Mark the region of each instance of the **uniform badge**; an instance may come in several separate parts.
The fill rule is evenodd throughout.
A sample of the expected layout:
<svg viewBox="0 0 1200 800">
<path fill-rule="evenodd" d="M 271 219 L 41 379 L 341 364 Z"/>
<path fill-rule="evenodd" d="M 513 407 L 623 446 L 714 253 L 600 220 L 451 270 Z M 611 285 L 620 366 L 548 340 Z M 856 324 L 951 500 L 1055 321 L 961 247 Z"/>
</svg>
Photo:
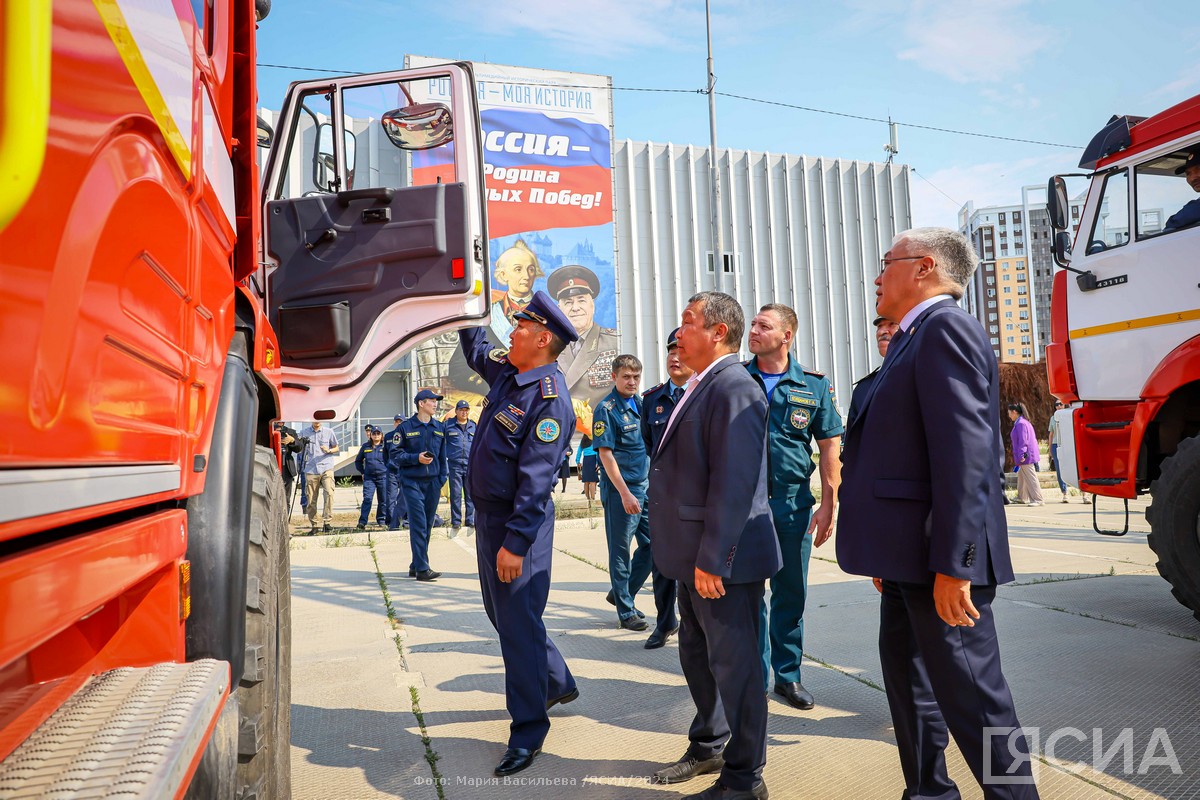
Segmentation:
<svg viewBox="0 0 1200 800">
<path fill-rule="evenodd" d="M 547 375 L 542 378 L 541 385 L 542 395 L 543 399 L 558 398 L 556 379 L 554 375 Z"/>
<path fill-rule="evenodd" d="M 497 349 L 489 350 L 488 358 L 495 362 L 503 364 L 508 363 L 507 357 L 508 349 Z"/>
<path fill-rule="evenodd" d="M 793 410 L 790 416 L 790 424 L 795 428 L 799 430 L 805 429 L 808 425 L 810 421 L 810 416 L 807 410 L 803 408 L 798 408 Z"/>
<path fill-rule="evenodd" d="M 657 414 L 661 414 L 664 412 L 664 408 L 662 405 L 658 405 L 655 409 L 655 413 Z"/>
<path fill-rule="evenodd" d="M 605 433 L 606 427 L 604 420 L 595 420 L 593 427 L 593 438 L 597 438 L 601 436 Z"/>
<path fill-rule="evenodd" d="M 543 418 L 536 424 L 536 434 L 539 440 L 549 443 L 555 441 L 559 438 L 561 431 L 561 427 L 558 421 L 550 418 Z"/>
</svg>

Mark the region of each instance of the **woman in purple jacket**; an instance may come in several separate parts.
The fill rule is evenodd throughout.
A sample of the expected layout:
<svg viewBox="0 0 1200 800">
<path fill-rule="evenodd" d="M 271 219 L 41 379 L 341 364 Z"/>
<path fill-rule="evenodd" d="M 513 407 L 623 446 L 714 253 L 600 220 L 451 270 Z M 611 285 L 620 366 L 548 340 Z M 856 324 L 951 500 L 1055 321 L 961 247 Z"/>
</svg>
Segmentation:
<svg viewBox="0 0 1200 800">
<path fill-rule="evenodd" d="M 1018 488 L 1017 503 L 1026 503 L 1032 506 L 1039 506 L 1043 504 L 1043 497 L 1035 466 L 1040 462 L 1040 451 L 1033 427 L 1026 417 L 1026 410 L 1021 403 L 1007 405 L 1008 415 L 1013 424 L 1011 436 L 1014 470 L 1018 477 Z"/>
</svg>

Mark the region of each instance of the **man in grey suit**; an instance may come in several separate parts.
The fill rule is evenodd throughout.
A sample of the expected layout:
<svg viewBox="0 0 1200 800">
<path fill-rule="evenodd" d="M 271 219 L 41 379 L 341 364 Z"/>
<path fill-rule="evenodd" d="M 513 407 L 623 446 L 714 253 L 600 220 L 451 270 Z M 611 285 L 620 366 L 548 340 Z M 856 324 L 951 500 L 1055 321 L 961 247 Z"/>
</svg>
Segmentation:
<svg viewBox="0 0 1200 800">
<path fill-rule="evenodd" d="M 876 292 L 877 314 L 900 324 L 877 375 L 863 393 L 845 437 L 837 542 L 838 563 L 845 572 L 882 579 L 879 642 L 881 665 L 906 786 L 905 797 L 954 800 L 961 795 L 947 774 L 944 752 L 951 734 L 988 800 L 1037 800 L 1029 753 L 1003 672 L 992 607 L 997 585 L 1013 580 L 1001 486 L 994 477 L 1001 454 L 997 362 L 982 325 L 957 305 L 979 259 L 966 237 L 945 228 L 918 228 L 898 234 L 882 261 Z"/>
<path fill-rule="evenodd" d="M 655 559 L 663 575 L 679 581 L 680 630 L 679 643 L 680 660 L 697 712 L 689 731 L 690 746 L 682 758 L 654 773 L 655 783 L 675 783 L 720 770 L 719 780 L 702 792 L 686 796 L 698 800 L 765 800 L 769 794 L 760 776 L 766 759 L 767 708 L 758 643 L 760 611 L 766 580 L 780 569 L 782 560 L 767 499 L 765 451 L 768 406 L 764 392 L 735 357 L 746 325 L 743 311 L 733 296 L 705 291 L 690 298 L 677 338 L 680 359 L 695 371 L 652 458 L 649 500 L 655 527 Z"/>
</svg>

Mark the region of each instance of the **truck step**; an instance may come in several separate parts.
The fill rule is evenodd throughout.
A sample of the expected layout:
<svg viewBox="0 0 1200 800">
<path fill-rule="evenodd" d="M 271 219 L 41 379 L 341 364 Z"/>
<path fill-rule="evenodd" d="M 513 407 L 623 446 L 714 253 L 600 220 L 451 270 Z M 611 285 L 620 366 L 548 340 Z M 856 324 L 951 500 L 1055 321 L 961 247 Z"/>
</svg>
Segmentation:
<svg viewBox="0 0 1200 800">
<path fill-rule="evenodd" d="M 35 797 L 68 800 L 87 798 L 171 798 L 177 796 L 228 690 L 229 667 L 226 662 L 207 659 L 187 664 L 164 663 L 144 668 L 121 668 L 96 676 L 79 690 L 21 744 L 7 759 L 0 763 L 0 797 L 12 800 Z"/>
</svg>

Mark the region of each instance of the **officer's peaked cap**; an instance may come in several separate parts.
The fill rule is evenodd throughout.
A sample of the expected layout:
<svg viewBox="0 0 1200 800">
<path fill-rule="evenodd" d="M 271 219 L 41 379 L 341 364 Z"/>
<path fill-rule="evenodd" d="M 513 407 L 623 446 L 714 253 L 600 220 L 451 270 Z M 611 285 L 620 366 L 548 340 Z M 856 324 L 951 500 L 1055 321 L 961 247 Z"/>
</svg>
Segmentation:
<svg viewBox="0 0 1200 800">
<path fill-rule="evenodd" d="M 560 300 L 564 298 L 586 293 L 596 298 L 600 291 L 600 281 L 593 271 L 581 265 L 567 265 L 552 272 L 547 279 L 547 291 L 554 298 Z"/>
<path fill-rule="evenodd" d="M 549 330 L 568 344 L 579 339 L 574 327 L 552 298 L 545 292 L 538 290 L 527 307 L 514 314 L 514 319 L 526 319 L 543 325 Z"/>
</svg>

